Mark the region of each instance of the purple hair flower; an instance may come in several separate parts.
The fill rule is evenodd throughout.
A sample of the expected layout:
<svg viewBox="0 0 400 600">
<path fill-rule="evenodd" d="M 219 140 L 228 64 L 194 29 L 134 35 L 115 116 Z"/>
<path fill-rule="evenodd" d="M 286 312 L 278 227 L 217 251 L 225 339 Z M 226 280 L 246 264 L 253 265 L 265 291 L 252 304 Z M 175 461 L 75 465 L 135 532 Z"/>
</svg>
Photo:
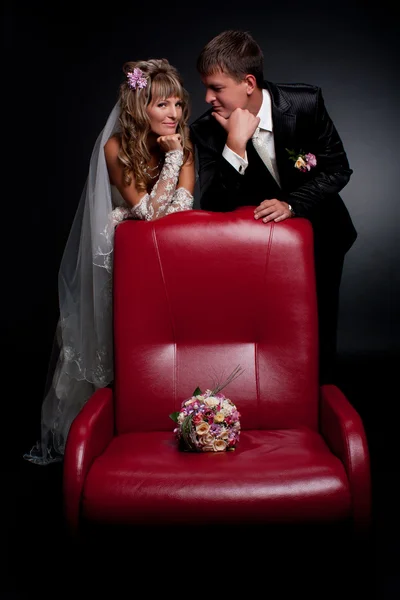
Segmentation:
<svg viewBox="0 0 400 600">
<path fill-rule="evenodd" d="M 147 80 L 144 76 L 144 74 L 141 69 L 137 68 L 135 68 L 132 72 L 128 72 L 127 75 L 128 85 L 132 90 L 145 88 L 147 85 Z"/>
</svg>

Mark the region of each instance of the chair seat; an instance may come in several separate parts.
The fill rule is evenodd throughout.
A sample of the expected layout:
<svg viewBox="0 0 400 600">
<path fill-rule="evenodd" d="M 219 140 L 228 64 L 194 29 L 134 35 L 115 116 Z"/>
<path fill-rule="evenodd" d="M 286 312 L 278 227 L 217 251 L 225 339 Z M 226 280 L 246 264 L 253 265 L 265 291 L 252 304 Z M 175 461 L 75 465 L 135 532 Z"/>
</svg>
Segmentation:
<svg viewBox="0 0 400 600">
<path fill-rule="evenodd" d="M 192 453 L 179 451 L 172 432 L 144 432 L 119 435 L 113 439 L 103 454 L 94 460 L 85 481 L 82 502 L 82 515 L 86 521 L 126 525 L 206 523 L 288 523 L 302 521 L 334 521 L 351 516 L 351 495 L 347 476 L 343 464 L 330 450 L 321 436 L 308 428 L 278 430 L 243 430 L 236 451 L 216 453 Z"/>
</svg>

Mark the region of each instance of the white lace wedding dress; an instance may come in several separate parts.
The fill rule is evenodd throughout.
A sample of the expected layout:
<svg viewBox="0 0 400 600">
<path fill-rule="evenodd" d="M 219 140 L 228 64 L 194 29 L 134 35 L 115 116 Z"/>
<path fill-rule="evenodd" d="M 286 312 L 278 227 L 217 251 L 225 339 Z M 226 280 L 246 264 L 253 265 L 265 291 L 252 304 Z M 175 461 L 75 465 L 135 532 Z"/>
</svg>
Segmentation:
<svg viewBox="0 0 400 600">
<path fill-rule="evenodd" d="M 113 378 L 112 317 L 112 280 L 113 240 L 115 228 L 122 220 L 129 218 L 151 220 L 193 208 L 193 197 L 185 188 L 176 188 L 183 159 L 182 150 L 168 151 L 159 178 L 150 193 L 145 195 L 133 209 L 127 205 L 115 187 L 110 185 L 103 149 L 106 142 L 118 129 L 119 107 L 117 103 L 111 113 L 105 127 L 97 139 L 91 158 L 88 178 L 71 229 L 59 270 L 59 297 L 60 313 L 41 413 L 41 438 L 24 458 L 34 463 L 44 465 L 63 460 L 65 445 L 72 421 L 95 390 L 112 384 Z"/>
</svg>

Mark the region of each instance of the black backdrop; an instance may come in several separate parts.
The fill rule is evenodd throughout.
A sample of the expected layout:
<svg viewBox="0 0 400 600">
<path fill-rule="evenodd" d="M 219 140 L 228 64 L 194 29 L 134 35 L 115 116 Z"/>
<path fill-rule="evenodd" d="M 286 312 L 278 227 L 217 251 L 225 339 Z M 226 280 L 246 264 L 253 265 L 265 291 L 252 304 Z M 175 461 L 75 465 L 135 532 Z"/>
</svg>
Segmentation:
<svg viewBox="0 0 400 600">
<path fill-rule="evenodd" d="M 398 195 L 397 184 L 398 167 L 399 95 L 396 50 L 398 31 L 395 17 L 388 4 L 338 0 L 334 3 L 252 2 L 252 8 L 230 8 L 204 2 L 189 7 L 184 2 L 97 6 L 60 2 L 53 5 L 36 3 L 26 6 L 21 3 L 5 4 L 5 87 L 6 115 L 3 142 L 6 190 L 3 200 L 3 232 L 7 233 L 3 248 L 4 287 L 3 338 L 7 365 L 4 369 L 10 415 L 7 426 L 16 455 L 27 450 L 38 435 L 43 386 L 57 317 L 57 272 L 63 249 L 86 176 L 92 146 L 115 101 L 125 60 L 166 56 L 181 72 L 192 98 L 192 120 L 207 108 L 201 83 L 195 69 L 195 60 L 202 46 L 216 33 L 229 28 L 248 29 L 260 43 L 265 55 L 265 77 L 270 80 L 313 83 L 322 86 L 326 105 L 342 137 L 354 175 L 342 194 L 360 235 L 347 257 L 342 284 L 339 329 L 339 350 L 343 365 L 344 384 L 355 388 L 372 376 L 377 387 L 390 381 L 389 361 L 398 355 L 399 343 Z M 380 407 L 392 408 L 391 398 L 371 399 Z"/>
<path fill-rule="evenodd" d="M 398 573 L 398 504 L 394 488 L 399 474 L 396 423 L 394 415 L 399 398 L 396 375 L 399 353 L 399 218 L 398 181 L 399 85 L 397 59 L 398 22 L 387 1 L 337 0 L 333 2 L 255 1 L 228 4 L 180 2 L 109 3 L 104 6 L 72 2 L 40 3 L 4 2 L 2 97 L 4 103 L 2 169 L 2 265 L 3 269 L 2 304 L 2 466 L 9 471 L 7 501 L 8 550 L 15 580 L 22 582 L 20 569 L 33 550 L 46 555 L 59 538 L 54 519 L 60 517 L 60 471 L 29 464 L 21 458 L 39 436 L 42 394 L 57 316 L 57 272 L 62 253 L 84 183 L 92 147 L 115 101 L 125 60 L 166 56 L 181 72 L 192 98 L 192 120 L 206 110 L 202 86 L 195 69 L 196 54 L 213 35 L 230 28 L 250 30 L 265 52 L 265 78 L 279 82 L 304 82 L 321 85 L 328 109 L 341 135 L 354 173 L 342 194 L 360 235 L 346 258 L 342 287 L 339 329 L 340 385 L 364 419 L 371 450 L 379 572 L 387 577 L 377 597 L 382 598 Z M 32 562 L 30 571 L 39 591 L 42 586 L 40 572 Z"/>
</svg>

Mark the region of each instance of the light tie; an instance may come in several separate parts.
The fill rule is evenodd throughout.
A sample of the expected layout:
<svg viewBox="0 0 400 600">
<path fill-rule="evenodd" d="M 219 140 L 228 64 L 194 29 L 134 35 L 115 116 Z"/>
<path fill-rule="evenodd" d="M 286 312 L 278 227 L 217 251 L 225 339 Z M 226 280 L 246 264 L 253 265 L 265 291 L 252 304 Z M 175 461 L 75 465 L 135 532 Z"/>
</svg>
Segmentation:
<svg viewBox="0 0 400 600">
<path fill-rule="evenodd" d="M 263 132 L 263 139 L 261 139 L 260 133 L 260 129 L 258 126 L 252 138 L 253 145 L 263 162 L 280 188 L 280 183 L 279 178 L 272 164 L 270 156 L 269 147 L 268 147 L 272 141 L 272 132 L 266 131 Z"/>
</svg>

